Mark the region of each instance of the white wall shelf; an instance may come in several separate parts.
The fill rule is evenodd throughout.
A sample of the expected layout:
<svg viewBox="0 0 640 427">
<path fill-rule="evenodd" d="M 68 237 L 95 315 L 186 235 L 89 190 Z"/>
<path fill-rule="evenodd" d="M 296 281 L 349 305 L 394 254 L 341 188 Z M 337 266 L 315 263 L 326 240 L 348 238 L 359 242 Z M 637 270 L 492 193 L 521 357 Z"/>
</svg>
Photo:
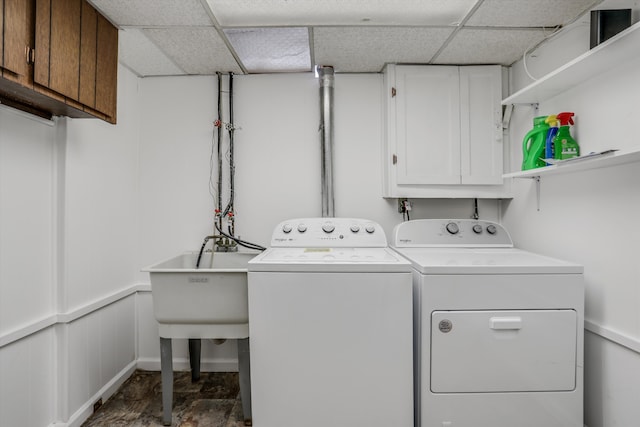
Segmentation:
<svg viewBox="0 0 640 427">
<path fill-rule="evenodd" d="M 523 171 L 514 172 L 503 175 L 503 178 L 509 178 L 532 179 L 536 181 L 536 198 L 537 210 L 540 211 L 540 185 L 541 177 L 575 172 L 616 166 L 636 162 L 640 162 L 640 150 L 636 151 L 614 152 L 600 156 L 596 156 L 578 160 L 563 164 L 554 165 Z"/>
<path fill-rule="evenodd" d="M 535 179 L 540 177 L 574 172 L 593 169 L 609 167 L 640 161 L 640 150 L 637 151 L 615 152 L 601 156 L 596 156 L 580 160 L 576 160 L 568 163 L 548 166 L 524 171 L 520 171 L 504 174 L 502 178 L 524 178 Z"/>
<path fill-rule="evenodd" d="M 610 39 L 604 42 L 524 88 L 503 100 L 502 105 L 519 104 L 537 104 L 576 86 L 591 78 L 603 73 L 628 61 L 637 58 L 640 53 L 640 21 Z"/>
</svg>

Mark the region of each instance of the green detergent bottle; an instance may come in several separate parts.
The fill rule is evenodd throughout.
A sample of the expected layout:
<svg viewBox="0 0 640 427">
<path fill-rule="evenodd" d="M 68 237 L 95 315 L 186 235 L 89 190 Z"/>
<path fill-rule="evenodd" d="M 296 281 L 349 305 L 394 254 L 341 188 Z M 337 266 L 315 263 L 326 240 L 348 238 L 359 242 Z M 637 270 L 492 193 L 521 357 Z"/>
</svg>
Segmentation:
<svg viewBox="0 0 640 427">
<path fill-rule="evenodd" d="M 578 143 L 572 137 L 570 133 L 570 125 L 574 124 L 572 117 L 574 116 L 574 112 L 563 112 L 557 115 L 557 119 L 561 123 L 557 134 L 554 139 L 554 155 L 555 159 L 564 160 L 580 156 L 580 151 Z"/>
<path fill-rule="evenodd" d="M 549 128 L 549 124 L 546 123 L 547 116 L 541 116 L 533 118 L 533 123 L 534 127 L 525 135 L 523 142 L 523 155 L 522 170 L 527 170 L 546 166 L 546 163 L 543 159 L 545 155 L 545 144 L 546 138 Z"/>
</svg>

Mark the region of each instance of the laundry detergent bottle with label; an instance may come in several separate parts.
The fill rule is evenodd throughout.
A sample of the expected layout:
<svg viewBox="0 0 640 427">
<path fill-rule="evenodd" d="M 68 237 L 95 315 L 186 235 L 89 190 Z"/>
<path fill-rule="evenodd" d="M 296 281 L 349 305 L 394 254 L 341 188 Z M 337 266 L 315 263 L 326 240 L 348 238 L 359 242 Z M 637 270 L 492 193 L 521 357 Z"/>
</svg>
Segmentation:
<svg viewBox="0 0 640 427">
<path fill-rule="evenodd" d="M 571 135 L 570 130 L 570 126 L 574 124 L 573 118 L 574 114 L 573 112 L 563 112 L 557 115 L 557 119 L 561 123 L 553 143 L 554 147 L 554 158 L 561 160 L 577 157 L 580 155 L 580 151 L 578 143 Z"/>
<path fill-rule="evenodd" d="M 548 116 L 538 116 L 533 119 L 533 128 L 525 136 L 523 142 L 523 157 L 522 170 L 527 170 L 546 166 L 546 162 L 543 160 L 545 153 L 545 144 L 549 126 L 545 121 Z"/>
<path fill-rule="evenodd" d="M 557 115 L 549 115 L 545 121 L 550 127 L 547 133 L 545 144 L 545 151 L 544 155 L 545 159 L 554 159 L 554 140 L 557 134 L 558 130 L 558 124 Z"/>
</svg>

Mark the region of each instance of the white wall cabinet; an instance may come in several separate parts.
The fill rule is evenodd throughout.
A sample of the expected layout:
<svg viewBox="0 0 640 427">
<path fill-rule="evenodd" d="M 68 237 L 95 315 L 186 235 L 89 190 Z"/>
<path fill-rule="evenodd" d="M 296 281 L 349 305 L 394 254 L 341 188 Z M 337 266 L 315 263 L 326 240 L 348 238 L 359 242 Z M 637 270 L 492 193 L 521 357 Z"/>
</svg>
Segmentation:
<svg viewBox="0 0 640 427">
<path fill-rule="evenodd" d="M 386 132 L 383 157 L 384 169 L 383 197 L 464 198 L 473 197 L 484 198 L 496 198 L 509 197 L 502 178 L 504 153 L 501 101 L 502 95 L 501 66 L 410 66 L 388 65 L 385 70 Z"/>
</svg>

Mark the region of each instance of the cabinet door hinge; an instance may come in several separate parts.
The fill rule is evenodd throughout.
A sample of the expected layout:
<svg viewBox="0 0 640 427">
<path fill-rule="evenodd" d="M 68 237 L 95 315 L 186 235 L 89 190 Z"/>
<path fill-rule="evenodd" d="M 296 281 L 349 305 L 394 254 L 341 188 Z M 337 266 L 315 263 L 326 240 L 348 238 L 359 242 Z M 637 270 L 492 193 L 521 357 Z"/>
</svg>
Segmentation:
<svg viewBox="0 0 640 427">
<path fill-rule="evenodd" d="M 391 89 L 391 97 L 395 97 L 397 93 L 396 89 L 397 88 L 393 87 Z"/>
<path fill-rule="evenodd" d="M 395 165 L 397 164 L 397 156 L 398 155 L 394 154 L 392 156 L 392 164 Z"/>
</svg>

